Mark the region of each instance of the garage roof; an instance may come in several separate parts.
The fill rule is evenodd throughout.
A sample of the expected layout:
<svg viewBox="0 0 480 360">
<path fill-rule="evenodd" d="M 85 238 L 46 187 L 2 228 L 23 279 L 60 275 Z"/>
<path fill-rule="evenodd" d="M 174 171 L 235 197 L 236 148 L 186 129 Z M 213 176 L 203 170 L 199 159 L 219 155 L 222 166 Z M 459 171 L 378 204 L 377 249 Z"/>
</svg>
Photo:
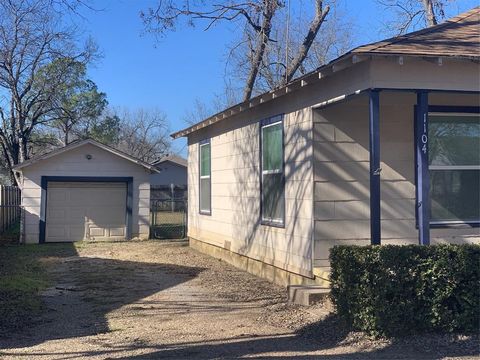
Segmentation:
<svg viewBox="0 0 480 360">
<path fill-rule="evenodd" d="M 287 94 L 314 83 L 325 77 L 334 74 L 336 69 L 343 69 L 372 57 L 379 56 L 410 56 L 428 58 L 446 57 L 479 61 L 480 55 L 478 48 L 478 41 L 480 34 L 480 7 L 476 7 L 468 11 L 437 25 L 421 30 L 355 48 L 336 59 L 312 72 L 304 75 L 292 81 L 285 85 L 228 108 L 192 126 L 171 134 L 174 139 L 185 136 L 220 121 L 224 121 L 232 116 Z"/>
<path fill-rule="evenodd" d="M 14 170 L 19 170 L 29 166 L 46 159 L 59 155 L 63 153 L 80 147 L 89 144 L 100 148 L 122 158 L 132 162 L 145 168 L 153 172 L 159 172 L 155 167 L 149 164 L 127 154 L 123 152 L 101 143 L 92 139 L 85 139 L 87 140 L 77 141 L 58 149 L 56 149 L 43 155 L 30 159 L 18 165 L 14 166 Z"/>
<path fill-rule="evenodd" d="M 153 162 L 152 165 L 158 166 L 158 165 L 163 163 L 167 161 L 177 164 L 181 166 L 186 167 L 188 166 L 187 160 L 181 157 L 174 154 L 170 154 L 163 157 L 157 161 Z"/>
</svg>

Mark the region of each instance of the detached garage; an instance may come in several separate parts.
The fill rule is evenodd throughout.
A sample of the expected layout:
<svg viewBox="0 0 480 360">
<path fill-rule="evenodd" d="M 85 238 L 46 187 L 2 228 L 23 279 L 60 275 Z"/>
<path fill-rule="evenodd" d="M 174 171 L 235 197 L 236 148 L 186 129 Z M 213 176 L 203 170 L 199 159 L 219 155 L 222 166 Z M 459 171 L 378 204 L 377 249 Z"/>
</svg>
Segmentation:
<svg viewBox="0 0 480 360">
<path fill-rule="evenodd" d="M 89 139 L 74 143 L 18 165 L 15 169 L 22 175 L 22 204 L 25 208 L 24 225 L 24 241 L 28 243 L 89 241 L 110 241 L 149 237 L 150 200 L 150 175 L 158 171 L 152 166 L 108 146 Z"/>
</svg>

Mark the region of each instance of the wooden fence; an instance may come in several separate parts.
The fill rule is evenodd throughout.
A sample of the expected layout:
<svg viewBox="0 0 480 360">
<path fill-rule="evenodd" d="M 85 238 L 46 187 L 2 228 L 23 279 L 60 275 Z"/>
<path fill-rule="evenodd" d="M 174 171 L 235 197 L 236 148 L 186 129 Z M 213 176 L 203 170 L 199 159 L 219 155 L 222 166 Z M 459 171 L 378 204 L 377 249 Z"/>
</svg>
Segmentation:
<svg viewBox="0 0 480 360">
<path fill-rule="evenodd" d="M 20 225 L 21 213 L 21 193 L 19 187 L 9 186 L 0 186 L 0 235 L 8 232 L 11 228 L 16 227 Z"/>
</svg>

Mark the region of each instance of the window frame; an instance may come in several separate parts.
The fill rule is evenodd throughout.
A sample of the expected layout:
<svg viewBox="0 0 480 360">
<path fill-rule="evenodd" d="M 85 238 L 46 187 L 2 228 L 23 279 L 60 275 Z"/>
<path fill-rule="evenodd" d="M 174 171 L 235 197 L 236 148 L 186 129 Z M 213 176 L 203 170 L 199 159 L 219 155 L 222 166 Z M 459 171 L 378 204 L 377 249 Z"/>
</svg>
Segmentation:
<svg viewBox="0 0 480 360">
<path fill-rule="evenodd" d="M 472 106 L 440 106 L 430 105 L 428 108 L 428 116 L 433 115 L 454 115 L 465 116 L 469 114 L 472 116 L 478 116 L 480 113 L 480 107 Z M 480 219 L 476 220 L 468 220 L 464 221 L 460 220 L 430 220 L 429 228 L 437 228 L 479 227 L 480 227 Z M 432 165 L 428 164 L 428 169 L 431 176 L 431 170 L 480 170 L 480 165 L 454 165 L 450 166 L 446 165 Z M 417 188 L 417 172 L 418 160 L 415 151 L 415 185 Z M 415 216 L 416 228 L 418 228 L 418 210 L 415 206 Z M 415 114 L 417 113 L 415 105 Z M 430 197 L 430 203 L 432 200 L 430 195 Z"/>
<path fill-rule="evenodd" d="M 286 207 L 285 188 L 285 140 L 284 117 L 283 113 L 262 120 L 260 121 L 259 132 L 259 158 L 260 170 L 259 174 L 260 182 L 260 224 L 263 225 L 280 228 L 285 228 Z M 283 196 L 283 215 L 282 219 L 275 219 L 265 218 L 263 213 L 264 207 L 263 195 L 264 183 L 263 179 L 264 175 L 263 165 L 263 128 L 274 126 L 279 124 L 281 125 L 282 149 L 282 153 L 281 172 L 277 170 L 266 170 L 265 175 L 282 174 L 281 181 Z"/>
<path fill-rule="evenodd" d="M 199 215 L 205 215 L 212 216 L 212 194 L 211 173 L 212 171 L 211 166 L 211 143 L 210 139 L 205 139 L 199 142 L 198 151 L 198 162 L 199 166 L 198 171 L 198 182 L 199 198 L 198 196 L 199 202 Z M 210 205 L 209 210 L 202 209 L 202 205 L 201 201 L 202 197 L 201 188 L 202 188 L 201 183 L 202 179 L 209 179 L 210 181 L 209 187 L 210 197 Z M 202 176 L 202 146 L 210 145 L 209 169 L 209 175 Z"/>
</svg>

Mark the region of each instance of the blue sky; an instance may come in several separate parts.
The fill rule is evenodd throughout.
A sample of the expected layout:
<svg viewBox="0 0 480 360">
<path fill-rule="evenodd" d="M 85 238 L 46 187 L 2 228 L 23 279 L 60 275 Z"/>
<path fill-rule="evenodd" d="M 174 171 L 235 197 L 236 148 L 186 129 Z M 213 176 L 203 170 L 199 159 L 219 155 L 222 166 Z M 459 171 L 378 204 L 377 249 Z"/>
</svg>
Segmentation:
<svg viewBox="0 0 480 360">
<path fill-rule="evenodd" d="M 89 76 L 107 96 L 111 106 L 134 109 L 139 107 L 160 109 L 166 114 L 172 131 L 179 130 L 187 125 L 181 120 L 197 98 L 207 103 L 224 88 L 225 74 L 226 46 L 231 40 L 236 30 L 233 26 L 218 26 L 206 32 L 201 26 L 195 28 L 181 27 L 175 32 L 168 33 L 165 38 L 158 42 L 149 34 L 144 34 L 139 12 L 155 5 L 156 0 L 98 0 L 93 2 L 93 6 L 101 11 L 84 11 L 85 20 L 81 23 L 86 35 L 91 35 L 96 41 L 103 56 L 96 64 L 89 69 Z M 337 0 L 341 12 L 349 15 L 354 27 L 354 44 L 359 45 L 384 38 L 386 34 L 379 32 L 386 15 L 373 0 Z M 454 15 L 478 5 L 479 0 L 458 0 L 449 7 L 449 15 Z M 175 140 L 172 149 L 185 155 L 185 140 Z M 292 4 L 301 0 L 291 0 Z"/>
</svg>

